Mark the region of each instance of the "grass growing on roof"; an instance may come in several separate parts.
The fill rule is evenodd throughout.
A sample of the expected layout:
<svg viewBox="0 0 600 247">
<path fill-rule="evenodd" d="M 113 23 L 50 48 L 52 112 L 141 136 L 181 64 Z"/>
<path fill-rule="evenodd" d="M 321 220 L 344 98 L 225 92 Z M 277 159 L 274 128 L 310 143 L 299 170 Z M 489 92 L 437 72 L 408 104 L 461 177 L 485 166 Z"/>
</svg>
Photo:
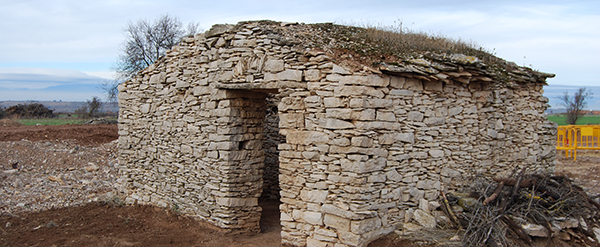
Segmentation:
<svg viewBox="0 0 600 247">
<path fill-rule="evenodd" d="M 440 34 L 435 35 L 420 31 L 414 31 L 404 27 L 402 22 L 394 22 L 394 25 L 368 24 L 344 24 L 340 25 L 331 23 L 324 23 L 310 24 L 314 27 L 328 34 L 338 42 L 342 48 L 352 50 L 362 55 L 378 55 L 413 56 L 427 52 L 431 52 L 439 54 L 450 54 L 457 53 L 466 55 L 475 56 L 486 62 L 499 62 L 503 60 L 496 57 L 492 52 L 472 41 L 467 42 L 461 39 L 452 39 Z"/>
</svg>

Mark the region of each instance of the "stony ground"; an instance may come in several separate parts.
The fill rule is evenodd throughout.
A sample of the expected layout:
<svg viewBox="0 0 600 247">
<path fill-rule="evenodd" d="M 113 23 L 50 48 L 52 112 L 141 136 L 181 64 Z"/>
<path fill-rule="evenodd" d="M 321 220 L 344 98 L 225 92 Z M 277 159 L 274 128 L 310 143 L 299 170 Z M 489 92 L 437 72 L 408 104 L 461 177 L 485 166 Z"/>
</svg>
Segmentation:
<svg viewBox="0 0 600 247">
<path fill-rule="evenodd" d="M 117 126 L 111 125 L 20 126 L 7 121 L 0 121 L 0 247 L 9 246 L 280 246 L 278 206 L 275 202 L 262 203 L 265 215 L 261 221 L 263 233 L 254 235 L 230 233 L 203 223 L 178 215 L 176 210 L 146 206 L 123 206 L 122 200 L 116 192 L 116 152 Z M 557 172 L 575 178 L 588 189 L 590 194 L 600 194 L 600 151 L 579 152 L 577 162 L 559 156 Z M 369 246 L 434 246 L 435 242 L 401 239 L 391 235 L 374 242 Z M 447 238 L 446 233 L 438 233 L 440 240 Z"/>
</svg>

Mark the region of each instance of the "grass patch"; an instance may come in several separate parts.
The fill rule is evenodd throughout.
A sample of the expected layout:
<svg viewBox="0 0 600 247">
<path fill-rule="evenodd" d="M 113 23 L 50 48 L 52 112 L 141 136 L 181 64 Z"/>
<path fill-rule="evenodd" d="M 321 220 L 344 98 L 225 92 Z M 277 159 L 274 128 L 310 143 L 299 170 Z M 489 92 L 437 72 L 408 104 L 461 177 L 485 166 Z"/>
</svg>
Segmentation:
<svg viewBox="0 0 600 247">
<path fill-rule="evenodd" d="M 577 125 L 599 124 L 600 124 L 600 115 L 586 115 L 577 120 Z M 566 116 L 564 115 L 560 115 L 557 114 L 553 115 L 549 115 L 548 118 L 551 121 L 556 123 L 560 126 L 564 125 L 568 125 L 566 120 Z"/>
<path fill-rule="evenodd" d="M 417 56 L 425 52 L 432 52 L 440 54 L 449 53 L 458 53 L 468 55 L 476 56 L 486 61 L 497 61 L 494 52 L 483 47 L 472 41 L 467 41 L 460 39 L 455 39 L 447 37 L 441 34 L 435 34 L 412 30 L 404 26 L 401 21 L 395 21 L 393 25 L 387 25 L 367 23 L 357 24 L 350 23 L 346 26 L 354 26 L 362 28 L 359 33 L 351 38 L 364 41 L 369 44 L 370 52 L 376 54 L 393 54 L 397 55 L 404 54 Z"/>
<path fill-rule="evenodd" d="M 49 118 L 43 118 L 41 119 L 16 119 L 15 121 L 27 126 L 31 126 L 39 124 L 42 125 L 57 125 L 76 124 L 83 124 L 88 121 L 90 120 L 88 119 L 71 119 Z"/>
</svg>

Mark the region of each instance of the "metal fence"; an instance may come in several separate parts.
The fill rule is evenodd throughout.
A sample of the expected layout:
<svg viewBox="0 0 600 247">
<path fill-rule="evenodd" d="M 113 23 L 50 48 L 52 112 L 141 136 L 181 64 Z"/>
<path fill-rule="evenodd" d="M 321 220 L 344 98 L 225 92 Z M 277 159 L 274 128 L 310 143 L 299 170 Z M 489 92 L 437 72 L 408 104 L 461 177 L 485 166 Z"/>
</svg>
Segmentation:
<svg viewBox="0 0 600 247">
<path fill-rule="evenodd" d="M 577 150 L 600 150 L 600 125 L 568 125 L 564 126 L 558 126 L 556 149 L 559 150 L 565 150 L 565 156 L 570 157 L 576 160 Z"/>
</svg>

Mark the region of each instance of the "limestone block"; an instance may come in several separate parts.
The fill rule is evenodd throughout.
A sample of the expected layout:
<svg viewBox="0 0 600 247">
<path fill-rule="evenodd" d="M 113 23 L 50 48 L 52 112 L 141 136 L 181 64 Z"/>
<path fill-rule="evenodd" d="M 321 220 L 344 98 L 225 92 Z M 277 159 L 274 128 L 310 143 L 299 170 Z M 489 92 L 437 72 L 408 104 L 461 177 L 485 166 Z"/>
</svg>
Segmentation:
<svg viewBox="0 0 600 247">
<path fill-rule="evenodd" d="M 490 137 L 496 139 L 494 138 L 498 138 L 498 133 L 497 131 L 492 129 L 488 129 L 487 131 L 487 135 L 490 136 Z"/>
<path fill-rule="evenodd" d="M 366 130 L 391 130 L 396 131 L 400 129 L 400 123 L 396 122 L 388 122 L 376 121 L 378 122 L 372 121 L 362 121 L 360 122 L 355 122 L 356 128 Z"/>
<path fill-rule="evenodd" d="M 191 154 L 193 153 L 193 148 L 191 146 L 187 145 L 181 145 L 181 151 L 182 153 Z"/>
<path fill-rule="evenodd" d="M 326 247 L 328 246 L 328 242 L 324 242 L 317 240 L 315 235 L 315 238 L 311 237 L 308 237 L 306 240 L 306 247 Z"/>
<path fill-rule="evenodd" d="M 308 202 L 323 203 L 327 197 L 329 193 L 328 191 L 324 190 L 315 190 L 303 189 L 300 193 L 300 197 L 303 201 Z"/>
<path fill-rule="evenodd" d="M 342 232 L 338 232 L 339 237 L 342 242 L 343 243 L 350 246 L 359 246 L 363 240 L 362 240 L 361 236 L 350 232 L 340 231 Z"/>
<path fill-rule="evenodd" d="M 320 228 L 314 231 L 316 232 L 314 233 L 329 237 L 333 237 L 333 238 L 337 237 L 337 233 L 334 231 L 327 229 L 324 228 Z"/>
<path fill-rule="evenodd" d="M 317 152 L 312 152 L 306 151 L 301 153 L 304 158 L 308 160 L 319 160 L 320 154 Z"/>
<path fill-rule="evenodd" d="M 235 198 L 219 197 L 215 197 L 216 203 L 221 206 L 234 207 L 240 207 L 257 206 L 258 204 L 258 198 Z"/>
<path fill-rule="evenodd" d="M 321 74 L 320 70 L 313 69 L 309 69 L 304 72 L 305 76 L 305 80 L 308 81 L 319 81 L 321 78 Z"/>
<path fill-rule="evenodd" d="M 406 78 L 398 76 L 390 76 L 390 86 L 393 88 L 400 89 L 404 87 L 404 85 Z M 411 94 L 412 96 L 412 91 Z"/>
<path fill-rule="evenodd" d="M 295 220 L 299 220 L 315 225 L 323 225 L 323 218 L 322 213 L 313 212 L 309 211 L 304 211 L 296 209 L 294 210 L 293 211 L 293 217 Z"/>
<path fill-rule="evenodd" d="M 367 137 L 352 137 L 351 141 L 351 145 L 359 147 L 372 147 L 373 145 L 373 141 L 371 138 Z"/>
<path fill-rule="evenodd" d="M 393 100 L 391 99 L 371 99 L 367 98 L 369 99 L 365 99 L 365 107 L 370 108 L 388 108 L 392 106 L 393 104 Z"/>
<path fill-rule="evenodd" d="M 279 80 L 296 81 L 301 81 L 302 79 L 302 72 L 301 70 L 297 70 L 289 69 L 278 73 L 277 75 L 277 79 Z"/>
<path fill-rule="evenodd" d="M 409 143 L 414 143 L 414 134 L 412 133 L 391 133 L 389 134 L 384 134 L 379 137 L 379 143 L 382 144 L 391 144 L 404 142 Z"/>
<path fill-rule="evenodd" d="M 165 83 L 166 81 L 166 73 L 164 72 L 162 72 L 158 74 L 155 74 L 150 77 L 149 84 L 153 85 L 158 84 Z"/>
<path fill-rule="evenodd" d="M 197 86 L 192 89 L 193 96 L 197 96 L 210 94 L 212 89 L 210 87 L 204 86 Z"/>
<path fill-rule="evenodd" d="M 351 223 L 350 219 L 348 219 L 334 215 L 326 213 L 323 221 L 325 225 L 325 226 L 332 227 L 338 230 L 338 232 L 341 231 L 350 231 L 350 225 Z"/>
<path fill-rule="evenodd" d="M 403 178 L 402 175 L 399 174 L 396 169 L 392 169 L 384 174 L 386 175 L 386 176 L 388 180 L 396 182 L 400 182 L 402 179 Z"/>
<path fill-rule="evenodd" d="M 352 73 L 350 72 L 344 68 L 336 64 L 333 64 L 332 73 L 346 75 L 348 75 Z"/>
<path fill-rule="evenodd" d="M 409 154 L 411 158 L 418 159 L 424 159 L 428 157 L 428 154 L 425 152 L 412 152 Z"/>
<path fill-rule="evenodd" d="M 324 144 L 329 142 L 329 137 L 326 133 L 315 131 L 304 131 L 288 130 L 287 132 L 286 139 L 287 143 L 294 144 L 310 145 L 313 144 Z"/>
<path fill-rule="evenodd" d="M 327 118 L 346 119 L 351 119 L 352 111 L 351 109 L 339 109 L 335 108 L 333 109 L 326 109 L 326 116 Z"/>
<path fill-rule="evenodd" d="M 502 119 L 498 119 L 495 123 L 495 129 L 498 130 L 503 130 L 504 128 L 503 122 Z"/>
<path fill-rule="evenodd" d="M 331 108 L 342 107 L 344 106 L 343 101 L 342 99 L 333 97 L 326 97 L 328 98 L 324 98 L 323 102 L 325 106 L 326 107 Z"/>
<path fill-rule="evenodd" d="M 279 122 L 279 127 L 282 128 L 304 128 L 304 121 L 305 123 L 304 114 L 302 113 L 282 113 L 284 114 L 279 114 L 280 121 Z"/>
<path fill-rule="evenodd" d="M 380 90 L 367 86 L 339 86 L 341 87 L 336 87 L 334 90 L 334 96 L 338 97 L 343 96 L 343 97 L 356 96 L 361 96 L 365 95 L 372 96 L 378 98 L 382 98 L 384 97 L 384 93 Z"/>
<path fill-rule="evenodd" d="M 293 221 L 293 218 L 288 214 L 284 212 L 281 212 L 280 220 L 282 221 L 286 221 L 290 222 Z"/>
<path fill-rule="evenodd" d="M 356 221 L 356 220 L 351 221 L 351 231 L 356 234 L 361 234 L 372 231 L 378 229 L 382 227 L 382 223 L 380 218 L 379 217 L 375 217 L 373 218 L 372 218 L 361 220 Z"/>
<path fill-rule="evenodd" d="M 370 75 L 366 76 L 346 76 L 342 78 L 341 77 L 340 83 L 346 85 L 362 85 L 367 86 L 386 87 L 388 86 L 390 82 L 390 78 L 386 76 L 387 77 L 383 77 L 378 75 Z"/>
<path fill-rule="evenodd" d="M 420 209 L 429 214 L 431 213 L 430 208 L 429 202 L 425 198 L 421 198 L 419 201 L 419 209 Z"/>
<path fill-rule="evenodd" d="M 421 112 L 416 111 L 412 111 L 407 114 L 407 120 L 415 122 L 419 122 L 423 121 L 424 117 L 424 114 Z"/>
<path fill-rule="evenodd" d="M 434 126 L 441 125 L 445 123 L 445 118 L 443 117 L 427 117 L 423 122 L 429 126 Z"/>
<path fill-rule="evenodd" d="M 432 229 L 436 227 L 436 221 L 434 217 L 430 214 L 426 212 L 421 209 L 418 209 L 414 211 L 414 220 L 422 226 L 426 228 L 428 228 Z"/>
<path fill-rule="evenodd" d="M 382 121 L 386 121 L 395 122 L 396 120 L 395 114 L 392 112 L 384 112 L 378 111 L 377 114 L 376 119 Z"/>
<path fill-rule="evenodd" d="M 219 74 L 218 79 L 221 82 L 227 82 L 231 81 L 234 77 L 234 71 L 223 71 Z"/>
<path fill-rule="evenodd" d="M 301 98 L 285 97 L 284 97 L 278 105 L 279 110 L 282 111 L 293 110 L 304 109 L 305 105 L 303 100 Z"/>
<path fill-rule="evenodd" d="M 232 142 L 211 142 L 209 145 L 208 150 L 232 150 L 234 146 Z"/>
<path fill-rule="evenodd" d="M 474 106 L 466 107 L 463 111 L 464 114 L 470 114 L 477 113 L 477 107 L 476 105 Z"/>
<path fill-rule="evenodd" d="M 361 161 L 354 161 L 347 159 L 342 159 L 340 160 L 342 171 L 345 171 L 359 173 L 363 173 L 377 171 L 382 171 L 385 166 L 386 166 L 387 162 L 385 158 L 379 158 L 375 159 L 370 159 L 365 162 Z"/>
<path fill-rule="evenodd" d="M 442 81 L 424 81 L 423 83 L 424 89 L 428 91 L 441 92 L 443 91 L 443 85 Z"/>
<path fill-rule="evenodd" d="M 372 175 L 367 178 L 367 182 L 370 183 L 382 183 L 386 181 L 386 174 L 374 174 L 376 175 Z"/>
<path fill-rule="evenodd" d="M 490 91 L 476 91 L 478 92 L 474 92 L 473 96 L 476 100 L 478 102 L 492 102 L 493 100 L 493 93 Z"/>
<path fill-rule="evenodd" d="M 463 107 L 461 106 L 457 106 L 455 107 L 449 108 L 448 111 L 448 116 L 453 116 L 459 114 L 463 111 Z"/>
<path fill-rule="evenodd" d="M 443 167 L 441 173 L 442 176 L 453 178 L 459 177 L 461 175 L 460 172 L 457 171 L 453 169 L 447 167 Z"/>
<path fill-rule="evenodd" d="M 341 217 L 346 219 L 357 220 L 368 218 L 377 216 L 375 211 L 373 214 L 363 212 L 362 211 L 360 215 L 354 212 L 343 209 L 331 204 L 324 204 L 321 208 L 322 212 L 328 214 L 330 214 Z"/>
<path fill-rule="evenodd" d="M 353 124 L 349 122 L 337 119 L 331 118 L 326 118 L 324 119 L 319 119 L 319 127 L 327 129 L 346 129 L 355 128 L 354 124 Z"/>
<path fill-rule="evenodd" d="M 176 83 L 175 88 L 182 89 L 182 88 L 186 88 L 190 86 L 190 83 L 187 81 L 180 80 L 178 79 Z"/>
<path fill-rule="evenodd" d="M 347 138 L 336 138 L 331 141 L 330 144 L 340 146 L 345 147 L 350 145 L 350 140 Z"/>
<path fill-rule="evenodd" d="M 150 104 L 143 104 L 138 108 L 140 108 L 140 112 L 144 114 L 145 114 L 149 113 L 150 109 Z"/>
<path fill-rule="evenodd" d="M 431 149 L 433 150 L 429 150 L 429 154 L 434 158 L 436 158 L 443 157 L 445 153 L 444 152 L 443 150 L 439 149 Z"/>
<path fill-rule="evenodd" d="M 394 89 L 389 92 L 390 95 L 403 96 L 413 96 L 414 91 L 410 90 L 400 89 Z"/>
<path fill-rule="evenodd" d="M 376 114 L 376 110 L 374 109 L 362 109 L 364 110 L 356 111 L 352 111 L 351 114 L 351 119 L 354 120 L 363 120 L 361 121 L 368 120 L 375 120 Z"/>
<path fill-rule="evenodd" d="M 423 84 L 421 81 L 421 80 L 413 78 L 407 78 L 404 85 L 404 88 L 409 90 L 418 91 L 422 91 L 423 89 Z"/>
</svg>

